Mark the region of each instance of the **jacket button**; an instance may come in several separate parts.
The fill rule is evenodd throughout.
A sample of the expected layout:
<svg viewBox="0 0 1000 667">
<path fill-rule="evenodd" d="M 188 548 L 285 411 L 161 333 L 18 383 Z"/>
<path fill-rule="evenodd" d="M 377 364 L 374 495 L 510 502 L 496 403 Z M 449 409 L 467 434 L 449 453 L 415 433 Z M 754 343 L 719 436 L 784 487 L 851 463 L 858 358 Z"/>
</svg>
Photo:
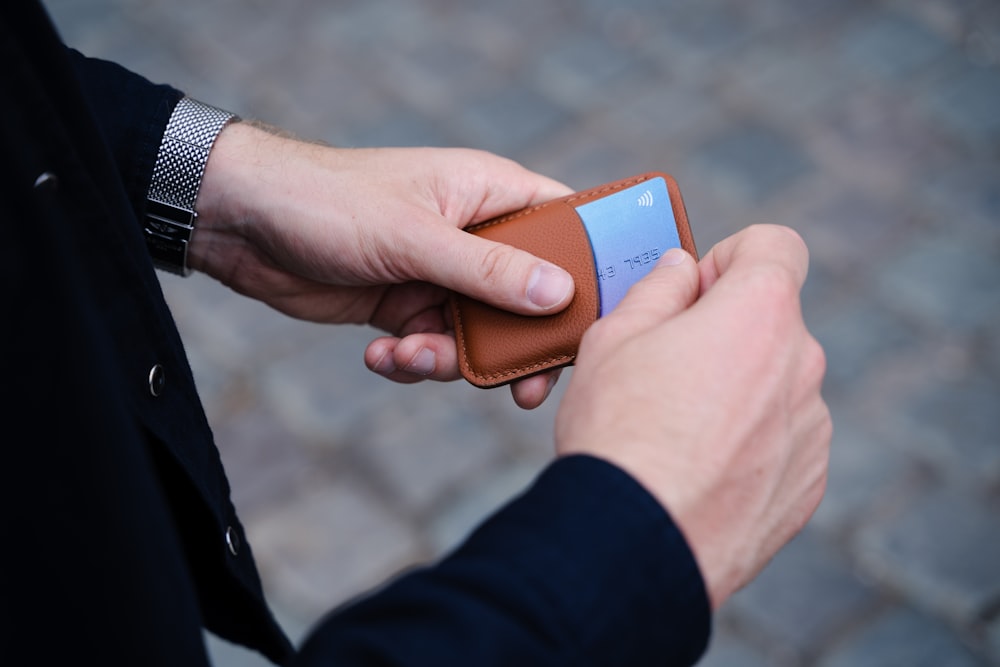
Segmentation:
<svg viewBox="0 0 1000 667">
<path fill-rule="evenodd" d="M 35 190 L 41 192 L 54 192 L 58 187 L 58 177 L 53 172 L 45 171 L 37 177 L 34 183 Z"/>
<path fill-rule="evenodd" d="M 165 373 L 162 365 L 156 364 L 150 370 L 148 378 L 148 384 L 150 393 L 153 397 L 157 397 L 161 395 L 165 386 Z"/>
<path fill-rule="evenodd" d="M 237 556 L 239 552 L 241 544 L 239 534 L 232 525 L 226 528 L 225 536 L 225 540 L 230 552 L 233 556 Z"/>
</svg>

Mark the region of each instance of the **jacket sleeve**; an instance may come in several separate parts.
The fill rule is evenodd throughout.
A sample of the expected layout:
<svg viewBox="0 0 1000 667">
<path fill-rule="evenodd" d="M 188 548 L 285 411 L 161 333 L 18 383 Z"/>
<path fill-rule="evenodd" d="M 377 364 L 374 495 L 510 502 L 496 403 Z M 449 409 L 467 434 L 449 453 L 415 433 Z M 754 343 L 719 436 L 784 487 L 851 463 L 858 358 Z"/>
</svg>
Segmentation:
<svg viewBox="0 0 1000 667">
<path fill-rule="evenodd" d="M 487 520 L 463 545 L 437 565 L 404 575 L 379 592 L 330 614 L 307 639 L 294 665 L 546 665 L 693 665 L 705 650 L 711 626 L 710 606 L 698 566 L 679 529 L 650 494 L 623 471 L 597 458 L 572 456 L 554 462 L 525 493 Z"/>
<path fill-rule="evenodd" d="M 140 221 L 145 210 L 145 200 L 160 143 L 172 110 L 184 94 L 169 85 L 157 85 L 115 63 L 85 56 L 73 49 L 67 48 L 69 57 L 85 96 L 106 143 L 110 147 L 123 184 L 133 209 Z"/>
</svg>

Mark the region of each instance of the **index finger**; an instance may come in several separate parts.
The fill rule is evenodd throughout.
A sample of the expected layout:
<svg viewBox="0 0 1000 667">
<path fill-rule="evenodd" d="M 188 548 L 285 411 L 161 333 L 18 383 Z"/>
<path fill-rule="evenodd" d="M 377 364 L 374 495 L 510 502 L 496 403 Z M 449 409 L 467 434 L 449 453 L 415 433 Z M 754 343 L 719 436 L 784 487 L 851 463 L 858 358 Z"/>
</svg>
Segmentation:
<svg viewBox="0 0 1000 667">
<path fill-rule="evenodd" d="M 770 224 L 761 224 L 748 227 L 720 242 L 705 255 L 699 264 L 701 276 L 701 294 L 705 294 L 725 275 L 737 280 L 744 271 L 758 270 L 763 264 L 778 270 L 786 271 L 796 287 L 801 288 L 805 281 L 808 270 L 809 256 L 807 247 L 799 234 L 789 227 Z"/>
</svg>

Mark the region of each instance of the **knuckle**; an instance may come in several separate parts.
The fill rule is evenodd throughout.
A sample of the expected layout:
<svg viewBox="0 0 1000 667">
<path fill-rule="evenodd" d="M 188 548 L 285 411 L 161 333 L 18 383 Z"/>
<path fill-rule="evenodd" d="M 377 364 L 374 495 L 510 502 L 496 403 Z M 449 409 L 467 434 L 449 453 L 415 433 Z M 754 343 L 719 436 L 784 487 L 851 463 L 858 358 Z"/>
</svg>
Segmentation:
<svg viewBox="0 0 1000 667">
<path fill-rule="evenodd" d="M 488 249 L 481 259 L 480 266 L 480 278 L 488 287 L 492 287 L 502 283 L 503 277 L 508 271 L 514 259 L 515 251 L 511 247 L 499 244 L 497 244 Z"/>
<path fill-rule="evenodd" d="M 752 253 L 758 260 L 757 269 L 769 266 L 783 269 L 791 279 L 794 286 L 799 287 L 804 280 L 808 271 L 809 257 L 808 247 L 800 233 L 791 227 L 774 224 L 758 224 L 752 226 L 743 238 L 746 244 L 748 253 Z"/>
<path fill-rule="evenodd" d="M 824 402 L 824 414 L 821 427 L 821 436 L 825 445 L 825 450 L 828 460 L 829 454 L 829 450 L 831 445 L 834 432 L 834 427 L 832 415 Z"/>
<path fill-rule="evenodd" d="M 814 378 L 817 382 L 821 382 L 827 371 L 828 363 L 827 357 L 824 348 L 815 337 L 809 335 L 807 339 L 805 350 L 806 367 L 811 378 Z"/>
<path fill-rule="evenodd" d="M 790 241 L 794 244 L 800 246 L 800 250 L 807 251 L 807 245 L 801 234 L 793 228 L 785 225 L 769 223 L 756 223 L 748 227 L 749 233 L 767 235 L 776 240 L 780 240 L 786 242 Z"/>
<path fill-rule="evenodd" d="M 807 334 L 802 362 L 802 371 L 805 375 L 805 380 L 810 386 L 815 387 L 815 391 L 821 392 L 823 387 L 823 383 L 826 373 L 828 363 L 826 353 L 823 349 L 818 340 Z M 827 414 L 829 420 L 829 410 Z"/>
<path fill-rule="evenodd" d="M 759 265 L 755 270 L 747 275 L 744 280 L 744 287 L 755 301 L 762 305 L 777 309 L 785 309 L 792 305 L 798 308 L 800 289 L 796 276 L 783 265 L 774 262 Z"/>
</svg>

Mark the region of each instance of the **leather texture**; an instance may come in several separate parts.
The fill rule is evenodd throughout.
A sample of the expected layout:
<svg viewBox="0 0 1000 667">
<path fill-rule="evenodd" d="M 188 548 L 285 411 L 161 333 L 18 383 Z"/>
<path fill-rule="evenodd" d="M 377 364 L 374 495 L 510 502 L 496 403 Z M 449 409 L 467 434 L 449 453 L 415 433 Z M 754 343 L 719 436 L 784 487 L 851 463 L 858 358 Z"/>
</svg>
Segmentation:
<svg viewBox="0 0 1000 667">
<path fill-rule="evenodd" d="M 453 294 L 451 300 L 461 372 L 467 381 L 481 388 L 496 387 L 540 372 L 572 364 L 575 360 L 580 340 L 587 329 L 599 316 L 599 294 L 592 250 L 587 233 L 575 207 L 654 178 L 663 177 L 667 185 L 682 247 L 697 258 L 697 253 L 680 191 L 674 179 L 665 173 L 652 172 L 603 185 L 471 226 L 467 231 L 487 239 L 520 248 L 567 270 L 575 281 L 575 296 L 565 311 L 549 316 L 524 316 L 499 309 L 459 294 Z"/>
</svg>

